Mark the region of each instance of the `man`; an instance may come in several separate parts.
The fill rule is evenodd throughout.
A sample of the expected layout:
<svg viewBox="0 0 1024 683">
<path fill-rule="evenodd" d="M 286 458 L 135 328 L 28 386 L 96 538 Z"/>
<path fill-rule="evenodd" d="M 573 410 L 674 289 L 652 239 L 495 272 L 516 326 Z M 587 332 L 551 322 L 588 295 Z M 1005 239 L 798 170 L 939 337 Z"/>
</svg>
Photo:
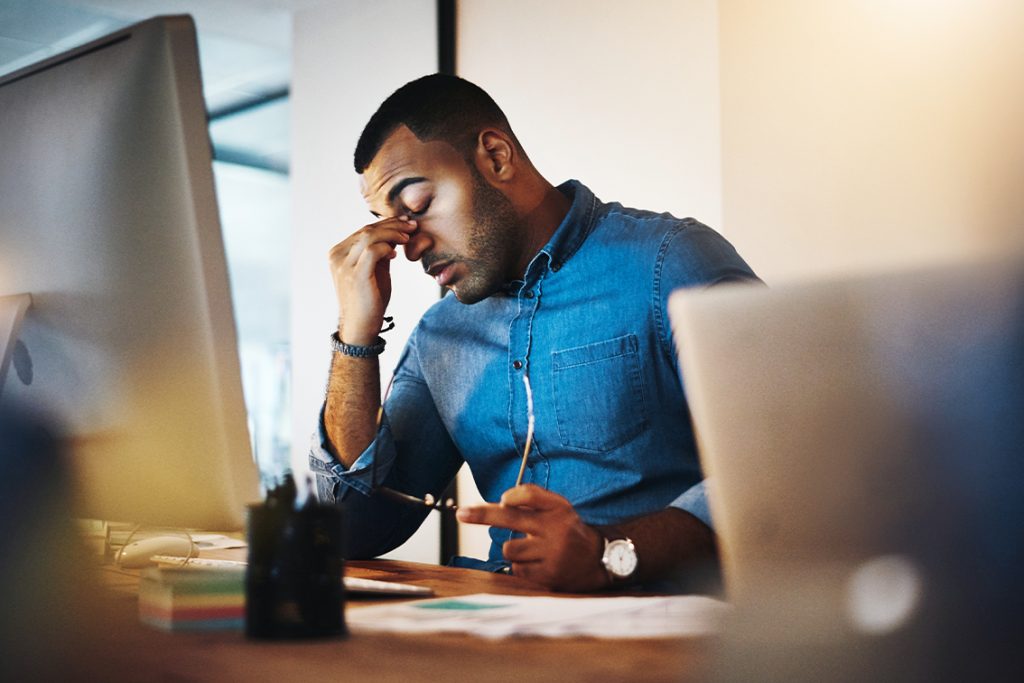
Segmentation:
<svg viewBox="0 0 1024 683">
<path fill-rule="evenodd" d="M 554 188 L 533 167 L 499 107 L 480 88 L 454 76 L 430 75 L 403 86 L 385 101 L 364 128 L 354 159 L 369 210 L 378 218 L 333 248 L 330 260 L 340 313 L 328 390 L 312 461 L 321 499 L 344 501 L 349 521 L 349 556 L 376 556 L 398 546 L 419 526 L 429 509 L 404 505 L 393 493 L 437 497 L 465 460 L 488 504 L 458 510 L 460 522 L 491 525 L 492 548 L 485 569 L 503 569 L 556 590 L 585 591 L 667 577 L 679 569 L 715 560 L 715 544 L 665 306 L 672 289 L 756 278 L 724 238 L 697 222 L 604 204 L 576 180 Z M 450 293 L 424 315 L 402 355 L 378 430 L 380 334 L 392 292 L 388 265 L 399 247 Z M 515 486 L 527 435 L 531 400 L 536 427 L 523 485 Z"/>
</svg>

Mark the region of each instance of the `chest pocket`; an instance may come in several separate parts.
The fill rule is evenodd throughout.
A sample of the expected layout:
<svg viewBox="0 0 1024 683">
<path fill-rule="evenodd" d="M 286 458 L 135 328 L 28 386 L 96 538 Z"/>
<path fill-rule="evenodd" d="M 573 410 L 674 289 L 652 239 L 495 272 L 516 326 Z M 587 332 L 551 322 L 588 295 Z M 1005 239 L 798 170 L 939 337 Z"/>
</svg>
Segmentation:
<svg viewBox="0 0 1024 683">
<path fill-rule="evenodd" d="M 561 444 L 569 448 L 599 452 L 611 450 L 626 443 L 642 432 L 646 426 L 643 383 L 638 353 L 639 344 L 636 335 L 630 335 L 552 353 L 552 367 L 556 418 Z"/>
</svg>

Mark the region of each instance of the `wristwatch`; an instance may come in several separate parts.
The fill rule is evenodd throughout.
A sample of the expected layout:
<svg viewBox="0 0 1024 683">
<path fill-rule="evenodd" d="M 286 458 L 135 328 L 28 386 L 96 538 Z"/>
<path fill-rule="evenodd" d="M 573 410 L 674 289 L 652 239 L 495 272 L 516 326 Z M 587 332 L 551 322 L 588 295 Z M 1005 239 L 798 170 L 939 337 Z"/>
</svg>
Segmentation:
<svg viewBox="0 0 1024 683">
<path fill-rule="evenodd" d="M 636 569 L 638 562 L 635 546 L 629 538 L 622 538 L 610 540 L 606 538 L 604 552 L 602 558 L 602 563 L 612 582 L 621 582 L 632 576 Z"/>
</svg>

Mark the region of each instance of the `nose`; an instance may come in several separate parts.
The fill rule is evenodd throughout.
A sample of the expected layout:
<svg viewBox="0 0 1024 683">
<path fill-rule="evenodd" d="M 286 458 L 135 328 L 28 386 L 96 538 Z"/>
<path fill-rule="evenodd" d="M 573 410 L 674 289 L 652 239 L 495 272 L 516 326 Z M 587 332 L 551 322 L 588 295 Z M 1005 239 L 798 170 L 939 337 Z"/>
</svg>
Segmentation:
<svg viewBox="0 0 1024 683">
<path fill-rule="evenodd" d="M 406 258 L 410 261 L 418 261 L 423 255 L 433 244 L 432 238 L 421 228 L 417 228 L 410 236 L 410 240 L 404 245 L 404 251 Z"/>
</svg>

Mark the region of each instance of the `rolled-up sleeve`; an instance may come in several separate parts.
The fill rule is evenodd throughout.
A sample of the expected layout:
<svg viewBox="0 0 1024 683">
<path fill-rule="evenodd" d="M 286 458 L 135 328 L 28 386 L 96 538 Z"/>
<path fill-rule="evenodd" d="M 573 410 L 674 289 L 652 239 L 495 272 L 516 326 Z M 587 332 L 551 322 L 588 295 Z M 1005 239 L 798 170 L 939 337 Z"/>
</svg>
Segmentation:
<svg viewBox="0 0 1024 683">
<path fill-rule="evenodd" d="M 333 503 L 346 498 L 349 493 L 356 491 L 366 496 L 372 492 L 374 476 L 382 479 L 390 470 L 395 458 L 394 442 L 391 437 L 389 421 L 385 420 L 376 438 L 348 469 L 334 458 L 331 452 L 324 422 L 324 407 L 322 405 L 317 430 L 312 437 L 310 455 L 310 466 L 317 478 L 317 494 L 321 502 Z M 377 472 L 373 473 L 373 465 L 376 458 L 377 464 Z"/>
<path fill-rule="evenodd" d="M 396 371 L 394 383 L 386 404 L 381 427 L 375 439 L 358 457 L 351 467 L 347 468 L 335 458 L 329 446 L 322 407 L 317 429 L 313 435 L 309 458 L 310 467 L 316 479 L 317 496 L 324 504 L 344 504 L 348 553 L 349 558 L 373 557 L 390 551 L 408 539 L 422 523 L 430 510 L 400 504 L 372 493 L 375 484 L 420 497 L 430 494 L 438 498 L 459 470 L 462 460 L 437 412 L 428 387 L 420 375 L 417 361 L 414 335 L 404 351 Z"/>
<path fill-rule="evenodd" d="M 703 480 L 688 489 L 671 503 L 670 506 L 680 509 L 691 514 L 696 517 L 713 530 L 714 530 L 709 508 L 706 489 L 706 480 Z"/>
</svg>

